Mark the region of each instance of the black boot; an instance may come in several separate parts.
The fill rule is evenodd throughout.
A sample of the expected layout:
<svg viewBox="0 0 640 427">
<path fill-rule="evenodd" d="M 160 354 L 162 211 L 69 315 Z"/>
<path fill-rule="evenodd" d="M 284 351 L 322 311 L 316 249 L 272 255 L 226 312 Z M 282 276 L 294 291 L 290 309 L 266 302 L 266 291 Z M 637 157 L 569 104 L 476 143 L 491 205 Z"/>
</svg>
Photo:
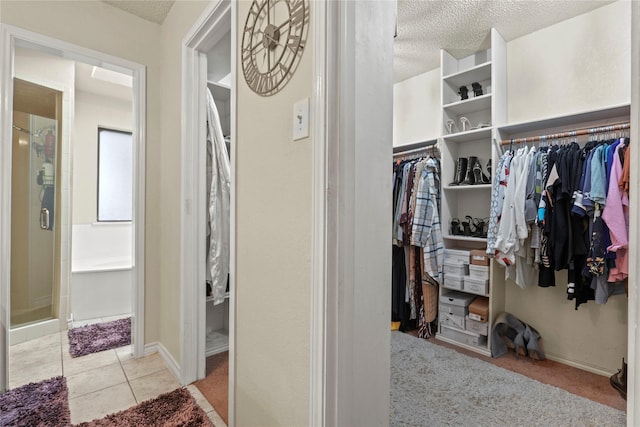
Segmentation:
<svg viewBox="0 0 640 427">
<path fill-rule="evenodd" d="M 466 176 L 463 182 L 462 183 L 466 185 L 471 185 L 475 184 L 475 180 L 473 172 L 473 167 L 477 161 L 477 157 L 475 156 L 470 156 L 468 159 L 466 171 Z"/>
<path fill-rule="evenodd" d="M 456 163 L 456 168 L 454 176 L 454 180 L 448 185 L 459 185 L 465 178 L 465 174 L 467 169 L 468 163 L 467 158 L 459 157 Z"/>
<path fill-rule="evenodd" d="M 613 388 L 617 390 L 622 397 L 626 400 L 627 388 L 627 364 L 623 359 L 622 364 L 622 368 L 615 374 L 610 377 L 610 383 Z"/>
</svg>

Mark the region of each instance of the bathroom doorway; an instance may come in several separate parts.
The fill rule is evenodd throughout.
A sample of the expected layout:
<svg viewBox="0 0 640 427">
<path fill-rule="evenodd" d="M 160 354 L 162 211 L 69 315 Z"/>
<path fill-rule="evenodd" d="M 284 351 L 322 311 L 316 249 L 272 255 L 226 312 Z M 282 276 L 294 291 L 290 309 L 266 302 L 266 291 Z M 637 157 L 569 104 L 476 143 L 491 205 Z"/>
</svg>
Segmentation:
<svg viewBox="0 0 640 427">
<path fill-rule="evenodd" d="M 120 235 L 128 248 L 124 254 L 129 260 L 126 270 L 131 283 L 126 290 L 127 305 L 122 314 L 131 316 L 131 351 L 136 358 L 144 354 L 144 303 L 145 111 L 145 66 L 0 23 L 1 92 L 6 95 L 0 117 L 0 192 L 5 196 L 0 206 L 0 339 L 0 393 L 10 386 L 9 346 L 66 330 L 72 313 L 73 271 L 72 249 L 77 236 L 72 219 L 76 199 L 92 199 L 72 192 L 81 182 L 94 189 L 94 200 L 87 202 L 97 208 L 97 171 L 99 167 L 96 147 L 91 160 L 74 159 L 74 147 L 80 147 L 91 139 L 76 132 L 79 106 L 85 114 L 92 105 L 96 109 L 104 108 L 107 102 L 94 93 L 82 95 L 83 87 L 82 79 L 106 75 L 129 82 L 122 90 L 128 93 L 127 125 L 113 124 L 108 113 L 95 123 L 112 131 L 129 134 L 129 192 L 122 196 L 129 201 L 129 221 L 101 221 L 96 217 L 92 224 L 109 236 Z M 74 163 L 81 165 L 91 163 L 96 176 L 77 183 L 74 179 Z M 87 246 L 100 251 L 107 246 L 102 240 L 84 236 Z M 97 307 L 103 308 L 108 305 L 98 291 L 85 293 L 95 300 Z M 113 96 L 115 84 L 102 81 L 100 90 Z M 96 313 L 97 318 L 105 319 L 108 313 Z M 91 140 L 99 138 L 97 125 Z"/>
</svg>

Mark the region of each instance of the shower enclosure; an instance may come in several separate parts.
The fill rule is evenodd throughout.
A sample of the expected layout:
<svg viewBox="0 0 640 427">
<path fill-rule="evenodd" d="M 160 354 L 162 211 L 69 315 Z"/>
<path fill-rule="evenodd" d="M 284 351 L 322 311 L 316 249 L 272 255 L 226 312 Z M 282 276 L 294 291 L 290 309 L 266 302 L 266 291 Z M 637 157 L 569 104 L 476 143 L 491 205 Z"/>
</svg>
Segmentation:
<svg viewBox="0 0 640 427">
<path fill-rule="evenodd" d="M 57 242 L 60 236 L 56 222 L 56 208 L 59 200 L 57 187 L 59 129 L 58 125 L 61 101 L 61 92 L 15 78 L 14 86 L 13 136 L 12 141 L 11 244 L 11 298 L 10 327 L 14 328 L 55 318 L 57 307 L 54 303 L 59 285 L 57 278 Z"/>
</svg>

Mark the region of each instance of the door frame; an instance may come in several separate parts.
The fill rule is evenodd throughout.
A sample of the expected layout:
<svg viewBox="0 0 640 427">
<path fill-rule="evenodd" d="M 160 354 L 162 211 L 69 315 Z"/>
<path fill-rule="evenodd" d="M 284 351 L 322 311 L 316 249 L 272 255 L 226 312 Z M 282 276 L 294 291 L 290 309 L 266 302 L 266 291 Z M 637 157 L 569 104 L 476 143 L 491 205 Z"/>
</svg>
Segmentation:
<svg viewBox="0 0 640 427">
<path fill-rule="evenodd" d="M 0 200 L 0 393 L 8 387 L 9 373 L 10 283 L 11 229 L 11 149 L 12 134 L 14 50 L 16 43 L 43 51 L 47 51 L 68 59 L 99 66 L 131 75 L 133 79 L 132 95 L 133 105 L 133 138 L 136 149 L 133 154 L 134 171 L 133 206 L 133 236 L 134 254 L 133 270 L 134 282 L 132 300 L 132 350 L 134 357 L 140 357 L 144 354 L 145 274 L 145 199 L 146 129 L 146 66 L 137 63 L 6 24 L 0 24 L 0 92 L 1 96 L 0 123 L 0 192 L 3 196 Z M 71 263 L 71 218 L 68 214 L 61 228 L 67 230 L 65 237 L 69 243 L 61 259 L 67 258 L 66 265 L 61 266 L 69 272 Z M 69 188 L 71 190 L 71 171 L 68 172 Z"/>
<path fill-rule="evenodd" d="M 188 384 L 205 377 L 206 361 L 205 355 L 206 339 L 206 305 L 204 284 L 206 279 L 206 250 L 205 246 L 206 226 L 206 145 L 201 142 L 206 141 L 206 110 L 207 64 L 206 52 L 212 48 L 216 40 L 230 30 L 231 34 L 231 117 L 230 121 L 231 139 L 230 240 L 229 333 L 229 425 L 234 425 L 234 391 L 235 313 L 235 238 L 236 145 L 233 141 L 236 134 L 236 107 L 235 54 L 236 44 L 235 35 L 236 4 L 228 0 L 219 0 L 211 3 L 187 33 L 182 43 L 182 196 L 184 205 L 181 222 L 181 290 L 182 296 L 181 319 L 181 384 Z"/>
</svg>

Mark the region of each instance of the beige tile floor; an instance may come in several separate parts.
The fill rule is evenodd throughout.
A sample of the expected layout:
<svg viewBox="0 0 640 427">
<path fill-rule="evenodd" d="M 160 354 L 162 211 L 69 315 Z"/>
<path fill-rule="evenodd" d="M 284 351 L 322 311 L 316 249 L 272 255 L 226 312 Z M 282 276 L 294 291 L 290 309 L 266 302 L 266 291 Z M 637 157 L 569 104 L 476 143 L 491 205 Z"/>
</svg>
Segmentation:
<svg viewBox="0 0 640 427">
<path fill-rule="evenodd" d="M 158 353 L 136 359 L 132 358 L 130 346 L 74 358 L 69 355 L 67 333 L 65 331 L 11 346 L 9 354 L 10 384 L 11 388 L 61 375 L 65 376 L 67 380 L 71 418 L 73 424 L 87 421 L 126 409 L 139 403 L 181 386 Z M 189 385 L 188 389 L 216 427 L 227 426 L 194 385 Z"/>
</svg>

